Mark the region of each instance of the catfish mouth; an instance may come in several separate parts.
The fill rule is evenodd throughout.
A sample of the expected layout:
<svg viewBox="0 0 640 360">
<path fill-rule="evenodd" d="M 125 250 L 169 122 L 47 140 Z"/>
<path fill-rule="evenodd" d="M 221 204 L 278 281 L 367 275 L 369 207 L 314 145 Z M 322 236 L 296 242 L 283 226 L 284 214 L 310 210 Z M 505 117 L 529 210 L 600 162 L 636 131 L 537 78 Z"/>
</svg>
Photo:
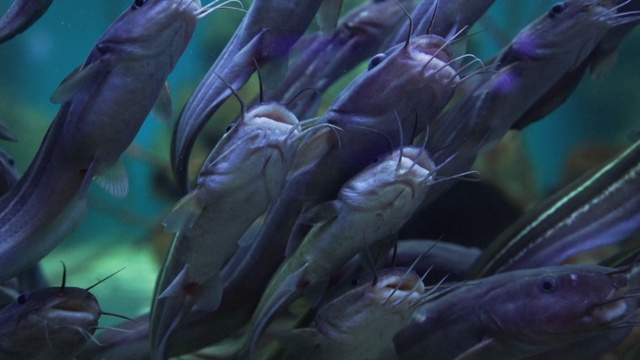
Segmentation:
<svg viewBox="0 0 640 360">
<path fill-rule="evenodd" d="M 44 317 L 57 323 L 90 323 L 97 322 L 101 312 L 99 305 L 90 299 L 55 299 L 58 300 L 46 307 L 45 306 Z"/>
<path fill-rule="evenodd" d="M 424 169 L 430 173 L 434 171 L 436 167 L 435 165 L 429 156 L 427 150 L 425 149 L 413 146 L 411 146 L 402 148 L 402 159 L 401 163 L 404 162 L 404 159 L 408 160 L 411 164 L 406 168 L 418 166 Z M 399 151 L 398 154 L 399 157 Z"/>
<path fill-rule="evenodd" d="M 245 116 L 245 118 L 266 118 L 271 120 L 277 122 L 288 125 L 294 126 L 298 124 L 298 120 L 296 116 L 290 111 L 283 106 L 277 103 L 273 102 L 259 105 L 249 111 Z"/>
<path fill-rule="evenodd" d="M 638 302 L 640 295 L 640 288 L 630 288 L 619 292 L 622 294 L 617 294 L 611 299 L 594 306 L 590 314 L 595 321 L 595 324 L 602 324 L 606 326 L 610 326 L 618 324 L 630 326 L 636 324 L 635 315 L 638 311 L 627 300 Z"/>
<path fill-rule="evenodd" d="M 412 41 L 411 45 L 415 51 L 426 55 L 430 58 L 435 58 L 445 63 L 452 61 L 454 57 L 454 54 L 449 41 L 437 35 L 423 35 L 410 40 Z"/>
<path fill-rule="evenodd" d="M 381 278 L 376 285 L 374 285 L 381 300 L 385 303 L 391 301 L 391 305 L 402 302 L 407 299 L 418 298 L 424 293 L 425 289 L 421 279 L 414 272 L 403 272 L 395 275 L 392 275 Z"/>
</svg>

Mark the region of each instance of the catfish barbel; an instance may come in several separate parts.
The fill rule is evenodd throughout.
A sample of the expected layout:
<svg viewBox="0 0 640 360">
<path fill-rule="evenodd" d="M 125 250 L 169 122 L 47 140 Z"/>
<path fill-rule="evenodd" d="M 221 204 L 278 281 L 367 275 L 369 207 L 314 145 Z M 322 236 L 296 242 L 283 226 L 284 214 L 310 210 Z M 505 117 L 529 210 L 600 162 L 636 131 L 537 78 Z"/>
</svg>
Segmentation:
<svg viewBox="0 0 640 360">
<path fill-rule="evenodd" d="M 161 93 L 167 78 L 190 40 L 198 19 L 205 11 L 199 1 L 181 0 L 136 0 L 131 7 L 118 17 L 97 42 L 85 62 L 66 78 L 52 96 L 52 100 L 63 103 L 48 131 L 33 161 L 22 178 L 0 201 L 0 280 L 11 278 L 40 260 L 61 242 L 80 222 L 86 210 L 86 194 L 93 176 L 104 176 L 99 182 L 112 194 L 123 197 L 129 188 L 124 168 L 116 164 L 121 154 L 130 144 Z"/>
<path fill-rule="evenodd" d="M 396 358 L 392 340 L 394 335 L 409 321 L 415 309 L 430 299 L 437 288 L 426 291 L 421 278 L 412 269 L 400 268 L 390 268 L 376 271 L 375 275 L 368 274 L 354 278 L 347 291 L 328 300 L 318 311 L 313 326 L 295 329 L 282 336 L 285 349 L 283 359 L 331 360 L 336 359 L 348 360 L 371 359 L 392 359 Z"/>
<path fill-rule="evenodd" d="M 111 275 L 84 289 L 66 286 L 66 267 L 63 272 L 62 283 L 60 287 L 43 288 L 25 292 L 16 297 L 13 303 L 0 310 L 0 357 L 4 360 L 67 360 L 74 359 L 76 355 L 92 337 L 98 327 L 98 322 L 101 315 L 109 315 L 129 319 L 124 316 L 102 311 L 95 296 L 88 291 L 115 274 Z"/>
</svg>

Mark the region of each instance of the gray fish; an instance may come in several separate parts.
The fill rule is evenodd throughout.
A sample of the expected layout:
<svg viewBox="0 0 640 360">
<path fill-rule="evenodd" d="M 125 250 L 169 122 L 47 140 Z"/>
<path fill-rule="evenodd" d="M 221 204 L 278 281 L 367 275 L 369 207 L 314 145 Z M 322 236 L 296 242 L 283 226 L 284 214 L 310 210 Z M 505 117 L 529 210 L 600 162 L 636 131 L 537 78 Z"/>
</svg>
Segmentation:
<svg viewBox="0 0 640 360">
<path fill-rule="evenodd" d="M 177 232 L 156 287 L 153 309 L 151 313 L 151 336 L 152 358 L 163 358 L 169 335 L 188 314 L 195 303 L 203 310 L 214 311 L 218 308 L 222 294 L 223 286 L 220 270 L 231 255 L 237 251 L 243 234 L 267 209 L 268 205 L 276 199 L 293 162 L 302 134 L 296 117 L 284 107 L 276 103 L 269 103 L 256 106 L 243 116 L 224 136 L 209 156 L 201 169 L 196 187 L 179 202 L 164 222 L 166 231 Z"/>
<path fill-rule="evenodd" d="M 546 116 L 567 100 L 577 87 L 586 71 L 590 69 L 592 77 L 597 78 L 604 77 L 611 69 L 614 65 L 616 61 L 619 46 L 627 35 L 636 27 L 640 24 L 640 18 L 632 17 L 630 21 L 625 21 L 618 25 L 613 26 L 604 36 L 582 64 L 574 69 L 569 71 L 564 75 L 517 120 L 512 127 L 514 129 L 522 129 Z M 640 9 L 640 2 L 634 1 L 625 1 L 618 7 L 617 11 L 622 14 L 633 14 Z"/>
<path fill-rule="evenodd" d="M 495 359 L 502 358 L 517 359 L 530 356 L 616 328 L 636 326 L 637 322 L 637 287 L 629 287 L 626 271 L 591 265 L 567 265 L 509 272 L 482 279 L 478 282 L 455 290 L 433 301 L 428 302 L 414 313 L 413 320 L 394 337 L 395 347 L 400 359 L 423 359 L 427 356 L 439 359 Z"/>
<path fill-rule="evenodd" d="M 316 305 L 326 288 L 331 275 L 367 246 L 393 235 L 412 214 L 426 194 L 435 174 L 436 169 L 425 150 L 414 147 L 405 147 L 394 152 L 362 171 L 343 186 L 336 200 L 320 204 L 301 215 L 301 222 L 314 225 L 295 252 L 284 262 L 267 287 L 248 327 L 250 339 L 248 346 L 250 352 L 275 313 L 304 292 L 312 305 Z"/>
<path fill-rule="evenodd" d="M 273 241 L 287 241 L 291 235 L 297 217 L 304 206 L 311 206 L 334 199 L 342 184 L 389 150 L 412 142 L 414 134 L 424 130 L 443 108 L 451 98 L 459 78 L 456 71 L 451 65 L 454 60 L 447 41 L 439 37 L 425 35 L 410 40 L 372 58 L 368 70 L 356 78 L 336 99 L 322 118 L 323 121 L 340 129 L 336 132 L 337 137 L 327 133 L 312 137 L 309 141 L 327 141 L 331 147 L 316 164 L 297 176 L 288 178 L 278 202 L 270 209 L 256 243 L 274 252 L 269 261 L 273 272 L 283 254 L 276 253 L 277 249 L 284 249 L 284 245 L 274 246 Z M 293 242 L 289 247 L 293 251 L 297 243 Z"/>
<path fill-rule="evenodd" d="M 124 316 L 102 311 L 95 296 L 88 291 L 114 275 L 114 273 L 85 289 L 66 286 L 66 268 L 64 268 L 61 286 L 37 289 L 19 294 L 11 304 L 0 310 L 0 358 L 8 360 L 71 360 L 93 336 L 98 326 L 98 322 L 101 315 L 109 315 L 129 319 Z"/>
<path fill-rule="evenodd" d="M 432 291 L 425 293 L 425 288 L 419 276 L 412 269 L 395 268 L 378 270 L 375 278 L 363 276 L 354 279 L 348 291 L 330 299 L 318 310 L 313 326 L 304 328 L 295 329 L 283 336 L 285 351 L 283 359 L 388 359 L 395 358 L 395 352 L 392 341 L 393 337 L 410 319 L 415 309 L 428 299 Z"/>
<path fill-rule="evenodd" d="M 15 0 L 9 9 L 0 19 L 0 44 L 9 40 L 28 29 L 32 25 L 47 11 L 53 0 Z"/>
<path fill-rule="evenodd" d="M 199 133 L 215 112 L 231 94 L 229 87 L 218 75 L 230 83 L 232 88 L 236 90 L 243 86 L 256 69 L 256 63 L 266 73 L 272 73 L 268 76 L 267 85 L 273 82 L 268 79 L 282 80 L 286 74 L 289 49 L 303 34 L 323 2 L 336 0 L 254 0 L 236 32 L 189 99 L 181 113 L 173 133 L 171 155 L 173 169 L 180 189 L 185 195 L 190 189 L 187 167 L 191 150 Z M 265 69 L 265 64 L 270 64 L 271 69 Z M 337 14 L 331 16 L 338 17 L 340 7 Z M 333 10 L 330 6 L 327 10 Z"/>
<path fill-rule="evenodd" d="M 290 65 L 288 74 L 281 86 L 274 90 L 267 90 L 264 98 L 283 103 L 289 102 L 288 108 L 301 119 L 305 119 L 315 116 L 320 105 L 321 97 L 325 90 L 354 67 L 375 54 L 382 43 L 399 24 L 405 16 L 401 6 L 409 11 L 414 7 L 412 0 L 405 0 L 397 2 L 390 0 L 371 0 L 356 8 L 342 18 L 336 30 L 329 38 L 321 30 L 302 39 L 292 47 L 292 53 L 299 53 Z"/>
<path fill-rule="evenodd" d="M 150 0 L 145 2 L 135 1 L 107 30 L 94 47 L 85 63 L 65 79 L 51 98 L 63 103 L 30 167 L 19 181 L 0 201 L 0 280 L 11 278 L 34 264 L 56 247 L 81 220 L 86 210 L 86 194 L 92 178 L 99 175 L 103 177 L 98 183 L 115 196 L 124 196 L 129 188 L 124 168 L 117 165 L 118 158 L 131 142 L 159 96 L 167 77 L 191 38 L 201 9 L 198 1 L 168 0 Z"/>
<path fill-rule="evenodd" d="M 479 153 L 495 146 L 518 118 L 566 73 L 580 66 L 609 29 L 632 19 L 622 14 L 617 14 L 615 8 L 610 8 L 608 0 L 569 0 L 554 6 L 544 15 L 535 20 L 517 34 L 514 40 L 499 54 L 494 62 L 497 72 L 476 78 L 474 83 L 469 85 L 459 102 L 450 108 L 433 123 L 428 149 L 434 154 L 434 161 L 440 163 L 455 155 L 442 169 L 440 175 L 449 176 L 468 170 Z M 430 201 L 439 193 L 431 193 L 426 201 Z M 438 192 L 444 191 L 447 186 L 440 186 Z"/>
</svg>

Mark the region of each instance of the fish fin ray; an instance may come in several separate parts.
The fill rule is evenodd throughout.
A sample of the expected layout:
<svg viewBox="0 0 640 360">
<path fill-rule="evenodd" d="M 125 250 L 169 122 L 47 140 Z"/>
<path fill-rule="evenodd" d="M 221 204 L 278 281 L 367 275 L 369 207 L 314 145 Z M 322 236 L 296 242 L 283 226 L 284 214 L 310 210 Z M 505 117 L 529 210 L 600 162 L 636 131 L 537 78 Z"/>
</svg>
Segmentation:
<svg viewBox="0 0 640 360">
<path fill-rule="evenodd" d="M 197 187 L 186 195 L 178 202 L 174 208 L 165 218 L 162 222 L 165 228 L 165 232 L 170 233 L 176 233 L 181 230 L 191 228 L 201 213 L 204 208 L 204 206 L 199 199 L 199 194 L 200 190 Z"/>
<path fill-rule="evenodd" d="M 288 177 L 290 178 L 294 178 L 314 167 L 318 160 L 324 157 L 333 144 L 330 138 L 333 134 L 331 129 L 327 128 L 321 130 L 310 137 L 303 142 L 298 149 L 292 165 L 290 169 Z"/>
<path fill-rule="evenodd" d="M 285 251 L 285 257 L 290 257 L 300 245 L 309 231 L 309 224 L 303 222 L 298 219 L 294 225 L 293 229 L 290 233 L 289 237 Z M 305 214 L 312 206 L 308 203 L 305 203 L 301 211 L 301 214 Z"/>
<path fill-rule="evenodd" d="M 180 272 L 167 287 L 159 296 L 158 294 L 158 299 L 170 297 L 175 296 L 184 296 L 183 288 L 188 276 L 188 270 L 189 266 L 186 264 Z"/>
<path fill-rule="evenodd" d="M 77 93 L 83 89 L 96 83 L 96 79 L 105 73 L 106 60 L 100 59 L 85 66 L 83 65 L 76 68 L 66 77 L 62 81 L 58 87 L 50 97 L 50 101 L 57 104 L 66 102 L 70 99 Z"/>
<path fill-rule="evenodd" d="M 95 179 L 97 184 L 104 190 L 111 195 L 117 198 L 124 198 L 128 194 L 129 186 L 129 182 L 127 172 L 122 162 L 119 160 L 112 164 L 101 169 L 99 175 L 97 175 Z"/>
<path fill-rule="evenodd" d="M 170 88 L 168 82 L 165 83 L 152 109 L 151 113 L 153 117 L 163 124 L 170 124 L 173 116 L 173 107 L 171 97 L 171 93 Z"/>
<path fill-rule="evenodd" d="M 618 48 L 599 56 L 595 59 L 591 65 L 591 77 L 594 79 L 602 79 L 606 77 L 612 70 L 617 62 L 618 54 L 619 53 Z"/>
</svg>

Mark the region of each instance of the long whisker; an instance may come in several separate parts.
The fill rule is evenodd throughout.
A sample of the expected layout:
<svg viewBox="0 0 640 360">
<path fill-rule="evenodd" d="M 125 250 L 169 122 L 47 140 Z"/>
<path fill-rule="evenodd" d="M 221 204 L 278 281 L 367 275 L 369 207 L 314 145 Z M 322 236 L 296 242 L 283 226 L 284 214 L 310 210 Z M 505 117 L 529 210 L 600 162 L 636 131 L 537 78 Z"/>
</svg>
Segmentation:
<svg viewBox="0 0 640 360">
<path fill-rule="evenodd" d="M 203 18 L 212 12 L 219 9 L 227 9 L 245 12 L 242 2 L 238 0 L 228 0 L 223 2 L 219 5 L 220 0 L 216 0 L 206 5 L 199 9 L 196 13 L 196 18 L 199 20 Z M 232 3 L 240 4 L 240 8 L 232 7 L 226 5 L 231 4 Z"/>
<path fill-rule="evenodd" d="M 439 0 L 436 0 L 434 5 L 434 9 L 430 23 L 427 29 L 426 34 L 431 34 L 431 31 L 434 24 L 437 13 L 439 2 Z"/>
<path fill-rule="evenodd" d="M 124 315 L 119 314 L 105 311 L 101 311 L 100 314 L 102 315 L 111 316 L 119 318 L 126 320 L 132 321 L 137 323 L 141 323 L 140 321 L 126 316 Z"/>
<path fill-rule="evenodd" d="M 409 30 L 404 47 L 406 49 L 409 47 L 410 41 L 413 34 L 413 26 L 414 28 L 413 20 L 411 16 L 408 12 L 398 1 L 399 0 L 395 0 L 396 3 L 409 19 Z"/>
<path fill-rule="evenodd" d="M 438 48 L 431 57 L 426 63 L 423 67 L 423 69 L 427 68 L 433 60 L 433 59 L 438 57 L 436 56 L 445 48 L 450 45 L 451 41 L 456 37 L 463 31 L 467 29 L 466 25 L 464 28 L 459 31 L 455 34 L 454 35 L 451 40 L 446 41 L 443 45 Z"/>
<path fill-rule="evenodd" d="M 89 329 L 102 330 L 109 330 L 128 333 L 135 331 L 134 330 L 128 329 L 124 329 L 115 327 L 105 326 L 94 326 Z"/>
<path fill-rule="evenodd" d="M 120 269 L 104 278 L 105 279 L 100 280 L 94 284 L 84 289 L 84 290 L 88 291 L 93 288 L 120 272 L 126 268 L 124 267 Z"/>
<path fill-rule="evenodd" d="M 242 98 L 241 97 L 228 81 L 225 80 L 221 75 L 216 72 L 213 73 L 221 80 L 221 81 L 225 83 L 232 93 L 237 99 L 240 104 L 241 110 L 241 121 L 245 121 L 246 109 L 246 105 Z"/>
</svg>

